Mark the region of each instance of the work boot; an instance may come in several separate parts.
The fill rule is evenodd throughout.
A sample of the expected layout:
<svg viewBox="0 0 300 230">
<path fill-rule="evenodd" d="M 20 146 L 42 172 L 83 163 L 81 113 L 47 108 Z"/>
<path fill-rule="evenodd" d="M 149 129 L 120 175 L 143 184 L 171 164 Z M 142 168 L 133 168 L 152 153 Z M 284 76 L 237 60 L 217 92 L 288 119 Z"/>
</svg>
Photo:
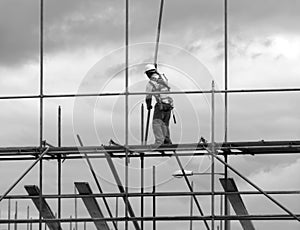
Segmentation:
<svg viewBox="0 0 300 230">
<path fill-rule="evenodd" d="M 164 141 L 164 144 L 167 145 L 172 145 L 172 141 L 168 138 L 167 137 Z"/>
<path fill-rule="evenodd" d="M 161 153 L 163 155 L 166 153 L 162 150 L 158 150 L 158 148 L 162 145 L 164 144 L 162 143 L 153 143 L 155 144 L 150 144 L 150 147 L 152 151 L 157 151 Z"/>
</svg>

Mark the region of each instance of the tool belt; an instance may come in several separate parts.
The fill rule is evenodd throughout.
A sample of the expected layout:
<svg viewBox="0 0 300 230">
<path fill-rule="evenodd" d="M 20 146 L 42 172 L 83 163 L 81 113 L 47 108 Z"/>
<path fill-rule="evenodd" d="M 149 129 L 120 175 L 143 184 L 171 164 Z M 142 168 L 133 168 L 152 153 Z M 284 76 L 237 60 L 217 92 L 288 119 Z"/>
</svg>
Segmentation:
<svg viewBox="0 0 300 230">
<path fill-rule="evenodd" d="M 171 111 L 173 108 L 174 107 L 170 104 L 166 103 L 158 103 L 159 109 L 159 110 L 164 111 Z"/>
</svg>

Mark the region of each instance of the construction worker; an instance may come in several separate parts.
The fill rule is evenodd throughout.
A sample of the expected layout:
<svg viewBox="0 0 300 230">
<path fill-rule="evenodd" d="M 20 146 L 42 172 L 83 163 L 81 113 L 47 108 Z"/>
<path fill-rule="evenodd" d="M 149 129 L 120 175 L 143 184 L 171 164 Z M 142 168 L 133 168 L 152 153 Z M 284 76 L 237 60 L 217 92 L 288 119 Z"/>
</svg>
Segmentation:
<svg viewBox="0 0 300 230">
<path fill-rule="evenodd" d="M 155 145 L 168 144 L 172 144 L 170 137 L 169 123 L 171 115 L 171 111 L 173 108 L 173 99 L 166 94 L 160 94 L 159 92 L 166 92 L 170 91 L 170 87 L 168 85 L 168 80 L 164 74 L 159 74 L 154 64 L 147 64 L 145 67 L 145 73 L 149 79 L 149 81 L 146 87 L 146 92 L 158 92 L 157 94 L 146 94 L 146 103 L 148 111 L 152 109 L 152 96 L 154 96 L 156 100 L 156 103 L 154 107 L 154 110 L 152 126 L 155 139 Z"/>
</svg>

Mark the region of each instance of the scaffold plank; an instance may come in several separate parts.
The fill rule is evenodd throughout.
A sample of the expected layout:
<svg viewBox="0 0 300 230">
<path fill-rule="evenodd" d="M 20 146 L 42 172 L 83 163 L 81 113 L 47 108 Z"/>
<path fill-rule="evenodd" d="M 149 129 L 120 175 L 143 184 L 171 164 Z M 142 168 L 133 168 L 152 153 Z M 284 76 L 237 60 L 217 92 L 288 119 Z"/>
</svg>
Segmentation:
<svg viewBox="0 0 300 230">
<path fill-rule="evenodd" d="M 89 213 L 92 218 L 104 218 L 104 216 L 95 198 L 93 197 L 84 197 L 82 199 Z M 93 193 L 88 183 L 86 182 L 75 182 L 76 189 L 77 189 L 80 195 L 92 195 Z M 95 227 L 96 225 L 97 230 L 110 230 L 106 221 L 94 221 Z"/>
<path fill-rule="evenodd" d="M 40 208 L 40 199 L 38 198 L 32 198 L 32 200 L 36 207 L 39 211 L 44 219 L 56 219 L 50 207 L 44 198 L 42 198 L 41 211 Z M 38 196 L 40 195 L 40 191 L 38 187 L 35 185 L 26 185 L 24 186 L 27 192 L 30 196 Z M 62 230 L 62 229 L 58 220 L 54 222 L 46 222 L 47 225 L 50 230 Z"/>
<path fill-rule="evenodd" d="M 247 216 L 249 215 L 245 205 L 240 194 L 229 194 L 227 196 L 237 216 Z M 223 179 L 225 178 L 220 178 L 220 182 L 221 182 L 223 189 L 224 187 L 225 192 L 238 192 L 238 189 L 233 179 L 234 178 Z M 251 220 L 240 220 L 240 222 L 244 230 L 255 230 L 254 226 Z"/>
</svg>

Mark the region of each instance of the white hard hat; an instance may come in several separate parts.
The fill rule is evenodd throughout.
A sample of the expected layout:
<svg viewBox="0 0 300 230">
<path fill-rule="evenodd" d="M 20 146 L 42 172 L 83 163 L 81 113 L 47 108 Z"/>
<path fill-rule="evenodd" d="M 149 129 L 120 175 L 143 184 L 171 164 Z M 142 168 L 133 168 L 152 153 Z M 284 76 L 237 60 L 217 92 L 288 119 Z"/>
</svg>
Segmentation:
<svg viewBox="0 0 300 230">
<path fill-rule="evenodd" d="M 145 72 L 152 70 L 156 70 L 155 65 L 153 64 L 147 64 L 145 67 Z"/>
</svg>

